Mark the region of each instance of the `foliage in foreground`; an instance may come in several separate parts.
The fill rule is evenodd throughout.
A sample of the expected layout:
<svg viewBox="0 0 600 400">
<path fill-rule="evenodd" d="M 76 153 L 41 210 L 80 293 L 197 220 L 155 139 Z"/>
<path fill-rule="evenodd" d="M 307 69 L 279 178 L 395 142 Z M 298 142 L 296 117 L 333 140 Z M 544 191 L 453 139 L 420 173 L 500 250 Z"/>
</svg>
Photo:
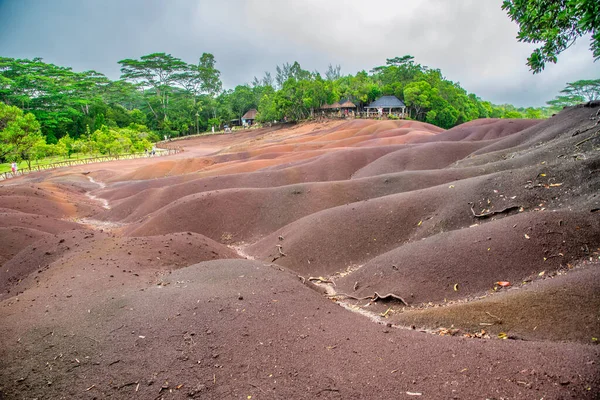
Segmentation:
<svg viewBox="0 0 600 400">
<path fill-rule="evenodd" d="M 586 34 L 591 34 L 590 49 L 595 60 L 600 59 L 600 1 L 596 0 L 504 0 L 502 7 L 508 14 L 510 18 L 518 24 L 520 29 L 517 36 L 520 42 L 542 44 L 529 56 L 527 64 L 534 73 L 538 73 L 543 70 L 547 62 L 556 63 L 558 55 L 575 43 L 577 39 Z"/>
</svg>

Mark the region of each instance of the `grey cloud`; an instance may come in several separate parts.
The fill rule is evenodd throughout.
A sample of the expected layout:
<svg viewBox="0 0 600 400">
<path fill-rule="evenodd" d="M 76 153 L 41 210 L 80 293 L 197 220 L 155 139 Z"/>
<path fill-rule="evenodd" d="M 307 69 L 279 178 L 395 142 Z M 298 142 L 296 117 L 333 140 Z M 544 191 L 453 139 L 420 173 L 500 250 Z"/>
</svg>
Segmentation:
<svg viewBox="0 0 600 400">
<path fill-rule="evenodd" d="M 53 0 L 0 0 L 0 55 L 12 57 L 42 57 L 50 62 L 72 66 L 75 70 L 95 69 L 113 78 L 119 77 L 118 60 L 160 51 L 168 52 L 189 62 L 196 62 L 203 51 L 215 54 L 225 87 L 242 84 L 275 69 L 275 65 L 296 60 L 306 69 L 323 71 L 328 63 L 341 64 L 343 73 L 352 73 L 384 64 L 386 58 L 410 54 L 420 63 L 441 69 L 447 78 L 461 83 L 467 90 L 495 103 L 510 103 L 521 106 L 542 105 L 557 94 L 569 80 L 600 77 L 600 63 L 594 63 L 585 38 L 561 56 L 558 65 L 549 65 L 542 74 L 532 75 L 524 63 L 533 46 L 516 42 L 517 27 L 500 8 L 502 2 L 469 0 L 458 2 L 435 0 L 409 1 L 319 0 L 286 1 L 268 0 L 178 0 L 170 1 L 148 0 Z"/>
</svg>

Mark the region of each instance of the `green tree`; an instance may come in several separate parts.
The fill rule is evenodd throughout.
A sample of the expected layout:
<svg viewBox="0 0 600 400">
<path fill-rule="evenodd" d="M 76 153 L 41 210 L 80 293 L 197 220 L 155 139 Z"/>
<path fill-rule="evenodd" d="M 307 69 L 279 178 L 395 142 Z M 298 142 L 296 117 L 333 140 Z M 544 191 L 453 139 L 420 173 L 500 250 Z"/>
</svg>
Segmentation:
<svg viewBox="0 0 600 400">
<path fill-rule="evenodd" d="M 325 76 L 328 81 L 334 81 L 340 78 L 341 76 L 341 66 L 336 64 L 335 68 L 332 64 L 329 64 Z"/>
<path fill-rule="evenodd" d="M 102 154 L 107 154 L 110 156 L 115 155 L 122 152 L 123 148 L 121 142 L 117 139 L 116 131 L 112 130 L 106 126 L 103 126 L 102 128 L 95 131 L 92 135 L 92 140 L 94 144 L 95 150 Z"/>
<path fill-rule="evenodd" d="M 146 116 L 143 112 L 138 109 L 134 109 L 130 111 L 129 110 L 129 115 L 132 122 L 136 124 L 145 125 L 147 120 Z"/>
<path fill-rule="evenodd" d="M 239 85 L 229 94 L 231 101 L 231 108 L 236 118 L 240 119 L 249 109 L 257 107 L 256 101 L 252 89 L 247 85 Z"/>
<path fill-rule="evenodd" d="M 580 96 L 557 96 L 556 98 L 547 102 L 549 106 L 557 111 L 561 110 L 565 107 L 572 106 L 582 103 L 584 100 L 584 98 Z"/>
<path fill-rule="evenodd" d="M 58 140 L 58 142 L 56 145 L 56 149 L 57 153 L 65 157 L 70 158 L 73 152 L 74 152 L 73 145 L 75 141 L 67 134 Z"/>
<path fill-rule="evenodd" d="M 281 112 L 277 106 L 275 90 L 271 86 L 267 86 L 263 92 L 260 101 L 259 99 L 258 112 L 257 119 L 262 122 L 271 122 L 277 120 L 281 120 L 282 118 Z"/>
<path fill-rule="evenodd" d="M 222 86 L 220 76 L 220 71 L 215 68 L 216 63 L 213 55 L 209 53 L 203 53 L 197 65 L 188 64 L 184 70 L 175 76 L 175 80 L 180 83 L 183 88 L 191 95 L 193 102 L 192 113 L 195 118 L 196 135 L 199 133 L 199 123 L 198 119 L 201 108 L 197 102 L 197 98 L 201 93 L 205 93 L 212 97 L 222 90 Z"/>
<path fill-rule="evenodd" d="M 600 78 L 595 80 L 580 80 L 571 83 L 567 83 L 567 86 L 560 92 L 570 97 L 577 98 L 582 98 L 586 101 L 592 101 L 600 99 Z"/>
<path fill-rule="evenodd" d="M 148 89 L 152 89 L 149 94 L 155 97 L 159 100 L 161 110 L 160 115 L 152 106 L 151 102 L 147 102 L 150 108 L 157 120 L 165 121 L 168 120 L 168 114 L 169 96 L 171 92 L 171 85 L 175 83 L 180 73 L 186 70 L 188 66 L 185 62 L 169 54 L 163 53 L 155 53 L 143 56 L 138 59 L 126 59 L 118 61 L 121 66 L 121 78 L 136 83 L 144 92 Z"/>
<path fill-rule="evenodd" d="M 432 105 L 432 109 L 426 115 L 426 120 L 427 122 L 443 128 L 448 129 L 454 126 L 459 117 L 459 111 L 444 99 L 439 96 L 433 100 Z"/>
<path fill-rule="evenodd" d="M 554 99 L 547 102 L 551 109 L 550 112 L 555 112 L 559 111 L 565 107 L 572 106 L 588 101 L 600 99 L 600 79 L 595 80 L 580 80 L 571 83 L 567 83 L 567 86 L 559 92 L 563 94 L 556 96 Z"/>
<path fill-rule="evenodd" d="M 525 111 L 525 113 L 524 117 L 528 119 L 541 119 L 543 118 L 541 110 L 532 107 L 528 107 Z"/>
<path fill-rule="evenodd" d="M 404 98 L 407 106 L 412 107 L 415 111 L 415 118 L 418 119 L 422 112 L 430 107 L 434 96 L 437 94 L 434 88 L 426 81 L 420 81 L 416 82 L 412 82 L 405 87 L 404 92 Z"/>
<path fill-rule="evenodd" d="M 503 118 L 510 119 L 519 119 L 523 118 L 522 114 L 519 111 L 513 110 L 509 111 L 507 111 L 503 116 Z"/>
<path fill-rule="evenodd" d="M 590 33 L 592 37 L 590 47 L 595 60 L 600 59 L 600 1 L 593 0 L 503 0 L 502 9 L 507 11 L 509 17 L 518 24 L 520 29 L 517 36 L 520 42 L 542 44 L 529 56 L 527 64 L 534 73 L 538 73 L 543 70 L 547 62 L 556 63 L 558 54 L 570 47 L 581 36 Z"/>
<path fill-rule="evenodd" d="M 0 102 L 0 159 L 18 161 L 23 160 L 27 161 L 29 168 L 31 165 L 31 160 L 39 157 L 41 147 L 46 143 L 40 131 L 40 125 L 33 114 L 30 113 L 24 114 L 22 110 L 14 106 L 10 106 Z"/>
</svg>

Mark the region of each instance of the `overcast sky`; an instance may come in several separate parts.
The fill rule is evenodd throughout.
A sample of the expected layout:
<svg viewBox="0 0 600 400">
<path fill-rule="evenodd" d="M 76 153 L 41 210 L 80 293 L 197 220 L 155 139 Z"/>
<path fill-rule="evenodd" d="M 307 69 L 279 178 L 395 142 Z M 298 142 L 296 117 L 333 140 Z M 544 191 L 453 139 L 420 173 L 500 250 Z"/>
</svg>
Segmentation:
<svg viewBox="0 0 600 400">
<path fill-rule="evenodd" d="M 540 106 L 557 95 L 568 81 L 600 78 L 600 62 L 594 63 L 589 47 L 589 38 L 584 38 L 560 56 L 558 65 L 548 65 L 541 74 L 533 75 L 524 63 L 534 46 L 516 42 L 517 27 L 501 9 L 502 0 L 375 0 L 136 0 L 0 0 L 0 56 L 19 58 L 41 57 L 47 62 L 71 67 L 77 71 L 94 69 L 115 80 L 120 76 L 117 60 L 135 58 L 154 52 L 165 52 L 194 64 L 203 52 L 214 53 L 225 88 L 250 82 L 254 76 L 262 77 L 265 71 L 273 72 L 277 64 L 298 61 L 304 69 L 325 71 L 329 63 L 341 65 L 343 75 L 385 64 L 385 59 L 410 54 L 421 64 L 440 69 L 446 78 L 459 82 L 466 90 L 494 103 L 510 103 L 520 106 Z"/>
</svg>

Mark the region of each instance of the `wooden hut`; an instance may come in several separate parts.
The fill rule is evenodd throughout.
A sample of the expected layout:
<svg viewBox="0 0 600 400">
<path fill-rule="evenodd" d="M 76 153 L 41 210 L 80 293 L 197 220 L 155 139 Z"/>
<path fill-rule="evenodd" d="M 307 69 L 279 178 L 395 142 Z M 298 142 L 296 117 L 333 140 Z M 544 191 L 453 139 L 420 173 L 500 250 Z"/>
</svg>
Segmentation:
<svg viewBox="0 0 600 400">
<path fill-rule="evenodd" d="M 332 104 L 326 104 L 321 107 L 322 113 L 327 113 L 331 115 L 336 114 L 338 117 L 347 116 L 356 109 L 356 105 L 348 99 L 343 99 L 339 101 Z"/>
<path fill-rule="evenodd" d="M 321 114 L 324 118 L 325 116 L 329 117 L 333 116 L 339 109 L 340 105 L 339 102 L 337 102 L 333 104 L 325 104 L 320 108 L 321 110 Z"/>
<path fill-rule="evenodd" d="M 243 127 L 244 126 L 249 126 L 253 124 L 255 119 L 256 119 L 257 111 L 256 109 L 250 109 L 241 118 Z"/>
<path fill-rule="evenodd" d="M 375 116 L 380 115 L 378 116 L 394 114 L 394 109 L 400 118 L 404 118 L 406 115 L 406 106 L 401 100 L 394 96 L 383 96 L 371 103 L 365 107 L 367 118 L 371 115 Z"/>
<path fill-rule="evenodd" d="M 356 105 L 348 99 L 344 100 L 340 100 L 339 104 L 340 112 L 340 116 L 346 116 L 344 117 L 354 116 L 354 109 L 356 109 Z"/>
<path fill-rule="evenodd" d="M 345 109 L 352 109 L 356 108 L 356 105 L 354 103 L 347 99 L 339 102 L 340 106 L 340 108 Z"/>
</svg>

